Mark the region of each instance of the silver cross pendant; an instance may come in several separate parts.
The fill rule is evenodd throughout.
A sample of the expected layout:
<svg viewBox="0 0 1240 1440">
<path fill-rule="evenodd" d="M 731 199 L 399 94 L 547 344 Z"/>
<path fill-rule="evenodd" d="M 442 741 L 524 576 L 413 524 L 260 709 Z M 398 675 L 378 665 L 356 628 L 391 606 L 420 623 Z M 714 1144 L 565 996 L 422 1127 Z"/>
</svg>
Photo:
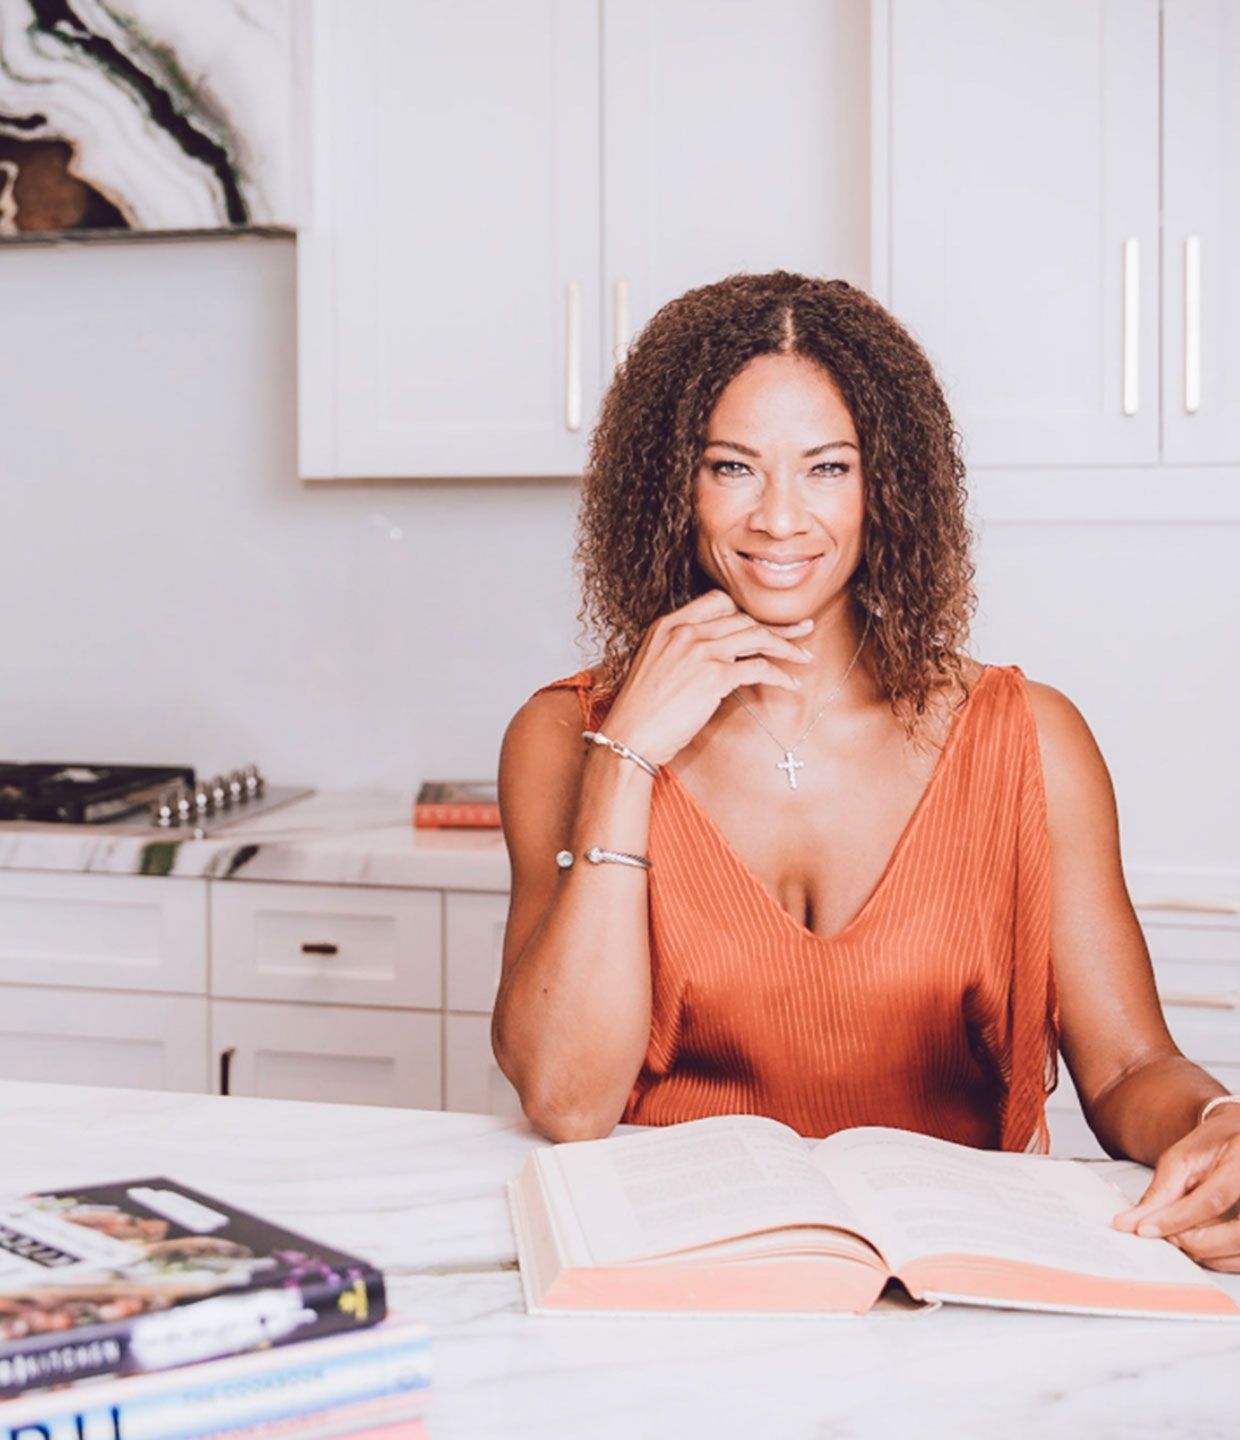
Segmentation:
<svg viewBox="0 0 1240 1440">
<path fill-rule="evenodd" d="M 777 763 L 777 768 L 787 773 L 790 789 L 794 791 L 798 789 L 797 770 L 804 767 L 804 763 L 795 759 L 792 751 L 786 751 L 784 760 Z"/>
</svg>

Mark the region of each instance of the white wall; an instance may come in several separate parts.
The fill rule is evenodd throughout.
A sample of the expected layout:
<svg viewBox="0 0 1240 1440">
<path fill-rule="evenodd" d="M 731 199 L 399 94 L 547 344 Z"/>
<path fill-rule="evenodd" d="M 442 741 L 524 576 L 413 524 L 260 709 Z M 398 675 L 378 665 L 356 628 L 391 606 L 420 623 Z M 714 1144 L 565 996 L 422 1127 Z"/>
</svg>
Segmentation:
<svg viewBox="0 0 1240 1440">
<path fill-rule="evenodd" d="M 277 237 L 0 247 L 0 457 L 1 486 L 0 758 L 188 763 L 209 770 L 254 760 L 274 780 L 329 785 L 412 785 L 422 776 L 490 775 L 505 719 L 538 684 L 577 669 L 575 592 L 568 562 L 577 487 L 567 482 L 324 487 L 303 485 L 296 475 L 294 241 Z"/>
<path fill-rule="evenodd" d="M 211 769 L 256 760 L 275 781 L 412 787 L 423 775 L 489 775 L 506 718 L 536 685 L 577 667 L 574 586 L 569 561 L 577 486 L 561 482 L 304 486 L 295 475 L 294 247 L 291 239 L 250 237 L 0 248 L 2 539 L 0 558 L 0 758 L 165 761 Z M 973 653 L 1064 688 L 1089 719 L 1116 778 L 1128 865 L 1240 869 L 1236 564 L 1240 527 L 1223 525 L 1003 525 L 984 528 L 977 559 L 981 604 Z"/>
</svg>

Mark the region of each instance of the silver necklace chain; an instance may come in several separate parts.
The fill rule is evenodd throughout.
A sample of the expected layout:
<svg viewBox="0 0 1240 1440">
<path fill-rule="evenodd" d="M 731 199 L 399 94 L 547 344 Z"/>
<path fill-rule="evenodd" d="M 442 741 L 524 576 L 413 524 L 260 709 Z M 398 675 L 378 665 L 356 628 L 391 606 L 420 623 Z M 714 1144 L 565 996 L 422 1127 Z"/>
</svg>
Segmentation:
<svg viewBox="0 0 1240 1440">
<path fill-rule="evenodd" d="M 861 639 L 849 665 L 840 680 L 828 695 L 820 710 L 792 746 L 786 746 L 737 692 L 733 691 L 733 697 L 778 747 L 784 757 L 775 767 L 787 774 L 790 790 L 798 790 L 797 770 L 804 767 L 804 762 L 795 759 L 795 752 L 803 743 L 820 720 L 831 702 L 840 691 L 851 673 L 859 657 L 870 629 L 871 616 L 868 612 Z"/>
</svg>

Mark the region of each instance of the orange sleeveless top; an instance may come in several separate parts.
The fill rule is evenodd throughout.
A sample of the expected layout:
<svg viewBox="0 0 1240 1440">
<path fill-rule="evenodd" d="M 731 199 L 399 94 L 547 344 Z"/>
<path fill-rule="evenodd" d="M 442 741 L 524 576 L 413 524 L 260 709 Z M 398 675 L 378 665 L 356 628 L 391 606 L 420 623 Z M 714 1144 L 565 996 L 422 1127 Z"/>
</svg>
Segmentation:
<svg viewBox="0 0 1240 1440">
<path fill-rule="evenodd" d="M 1050 943 L 1050 862 L 1044 788 L 1034 719 L 1019 666 L 986 666 L 954 720 L 929 782 L 874 891 L 845 929 L 825 940 L 804 927 L 767 891 L 671 769 L 663 766 L 653 786 L 649 842 L 649 939 L 654 994 L 649 1048 L 621 1119 L 658 1126 L 719 1113 L 769 1114 L 814 1138 L 857 1124 L 899 1127 L 978 1147 L 1046 1153 L 1049 1143 L 1043 1105 L 1056 1080 L 1059 1014 Z M 597 692 L 588 669 L 542 688 L 574 688 L 587 729 L 599 726 L 612 697 Z"/>
</svg>

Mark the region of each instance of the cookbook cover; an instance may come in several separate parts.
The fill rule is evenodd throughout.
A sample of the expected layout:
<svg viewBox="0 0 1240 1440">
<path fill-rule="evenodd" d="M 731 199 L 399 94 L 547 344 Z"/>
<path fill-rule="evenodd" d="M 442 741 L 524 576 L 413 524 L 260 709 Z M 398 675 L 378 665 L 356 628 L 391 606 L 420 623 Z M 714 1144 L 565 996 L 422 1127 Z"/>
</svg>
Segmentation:
<svg viewBox="0 0 1240 1440">
<path fill-rule="evenodd" d="M 102 1375 L 154 1371 L 374 1324 L 385 1316 L 383 1276 L 367 1262 L 299 1235 L 164 1177 L 45 1192 L 0 1202 L 0 1398 L 39 1386 Z"/>
</svg>

